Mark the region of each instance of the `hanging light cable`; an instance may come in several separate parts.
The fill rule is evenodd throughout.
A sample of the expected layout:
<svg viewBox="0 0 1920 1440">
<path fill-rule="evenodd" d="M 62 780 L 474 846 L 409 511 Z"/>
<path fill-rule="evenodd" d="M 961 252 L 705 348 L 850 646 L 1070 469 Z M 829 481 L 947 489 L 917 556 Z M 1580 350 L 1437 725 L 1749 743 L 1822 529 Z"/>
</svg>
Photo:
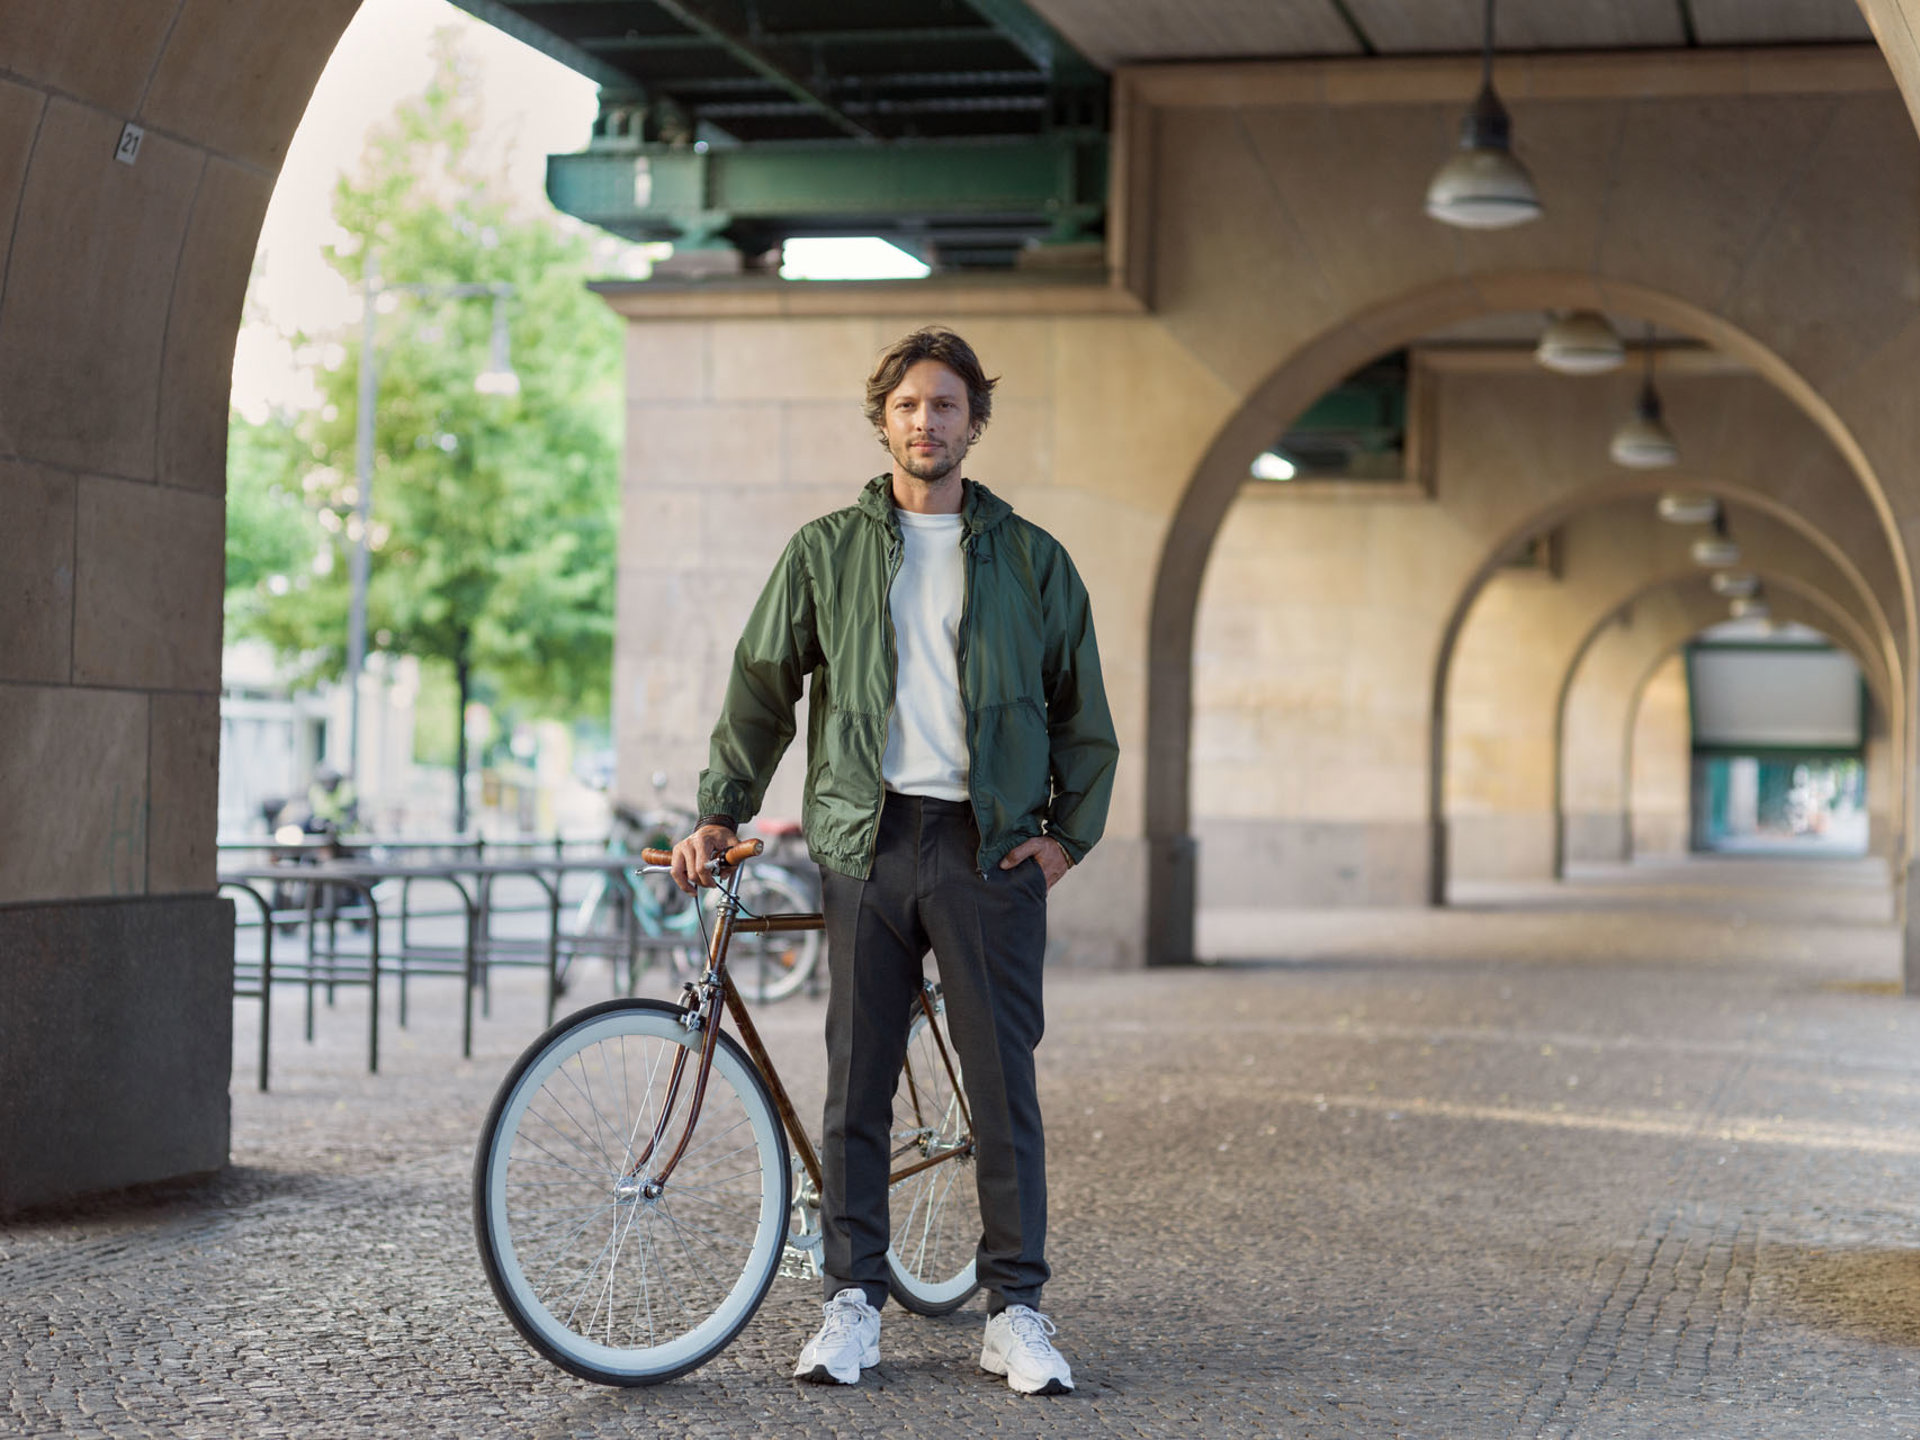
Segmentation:
<svg viewBox="0 0 1920 1440">
<path fill-rule="evenodd" d="M 1511 150 L 1511 121 L 1493 86 L 1494 0 L 1485 0 L 1482 84 L 1474 105 L 1462 122 L 1458 152 L 1437 171 L 1426 192 L 1425 210 L 1431 217 L 1454 226 L 1477 229 L 1503 228 L 1536 219 L 1543 210 L 1530 175 Z"/>
<path fill-rule="evenodd" d="M 1654 384 L 1653 325 L 1647 324 L 1645 347 L 1645 376 L 1634 414 L 1622 423 L 1612 437 L 1608 452 L 1615 463 L 1628 468 L 1649 469 L 1669 467 L 1677 464 L 1679 457 L 1677 443 L 1663 422 L 1661 405 Z"/>
</svg>

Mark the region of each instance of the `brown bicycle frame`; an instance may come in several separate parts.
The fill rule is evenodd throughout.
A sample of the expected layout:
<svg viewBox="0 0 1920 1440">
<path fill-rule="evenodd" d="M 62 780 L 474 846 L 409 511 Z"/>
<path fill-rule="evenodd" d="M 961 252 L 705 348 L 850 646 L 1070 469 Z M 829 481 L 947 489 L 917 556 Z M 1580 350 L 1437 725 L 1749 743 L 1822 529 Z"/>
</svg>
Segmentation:
<svg viewBox="0 0 1920 1440">
<path fill-rule="evenodd" d="M 766 1082 L 783 1125 L 816 1190 L 824 1184 L 820 1160 L 743 1001 L 726 970 L 727 951 L 736 933 L 773 933 L 824 929 L 824 917 L 815 911 L 739 918 L 737 890 L 725 890 L 719 918 L 710 942 L 707 973 L 698 984 L 702 994 L 699 1016 L 703 1036 L 685 1124 L 671 1158 L 649 1184 L 663 1187 L 688 1148 L 699 1119 L 721 1027 L 715 993 L 733 1019 L 747 1053 Z M 889 1174 L 890 1185 L 951 1159 L 973 1153 L 971 1116 L 952 1056 L 936 1021 L 931 986 L 923 984 L 919 1000 L 960 1107 L 968 1138 L 965 1143 Z M 627 1173 L 636 1176 L 660 1147 L 672 1123 L 690 1054 L 689 1047 L 678 1048 L 664 1102 L 652 1136 Z M 916 1118 L 924 1123 L 919 1092 L 910 1070 L 906 1072 Z"/>
</svg>

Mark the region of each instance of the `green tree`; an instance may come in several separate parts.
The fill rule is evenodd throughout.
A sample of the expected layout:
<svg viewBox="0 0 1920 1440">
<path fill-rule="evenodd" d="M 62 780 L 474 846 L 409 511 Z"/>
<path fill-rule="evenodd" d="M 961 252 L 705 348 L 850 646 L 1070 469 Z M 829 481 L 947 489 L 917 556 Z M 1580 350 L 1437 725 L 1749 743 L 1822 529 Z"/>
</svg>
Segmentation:
<svg viewBox="0 0 1920 1440">
<path fill-rule="evenodd" d="M 329 252 L 330 262 L 358 288 L 373 254 L 384 293 L 377 304 L 377 395 L 368 629 L 375 647 L 447 664 L 454 673 L 460 715 L 479 693 L 534 714 L 574 718 L 604 714 L 609 692 L 618 479 L 619 323 L 585 287 L 593 263 L 589 241 L 557 218 L 517 216 L 472 153 L 478 104 L 457 48 L 443 35 L 434 81 L 371 139 L 359 173 L 336 188 L 333 214 L 348 238 Z M 313 375 L 324 404 L 270 435 L 252 433 L 236 416 L 233 471 L 256 470 L 236 488 L 235 502 L 251 504 L 262 491 L 303 496 L 322 558 L 280 590 L 255 554 L 229 565 L 230 587 L 249 586 L 245 600 L 229 603 L 236 626 L 337 675 L 344 664 L 350 551 L 358 538 L 355 430 L 361 343 L 357 329 Z M 512 286 L 507 313 L 517 396 L 479 394 L 473 382 L 489 366 L 494 302 L 487 296 L 451 297 L 450 286 Z M 456 763 L 464 820 L 465 727 L 456 724 Z M 256 517 L 247 515 L 239 529 L 251 538 Z"/>
<path fill-rule="evenodd" d="M 336 557 L 302 483 L 312 462 L 290 422 L 278 416 L 255 424 L 235 412 L 230 417 L 227 488 L 225 616 L 229 633 L 265 639 L 313 672 L 338 671 L 345 651 L 345 591 L 314 572 L 332 565 Z"/>
</svg>

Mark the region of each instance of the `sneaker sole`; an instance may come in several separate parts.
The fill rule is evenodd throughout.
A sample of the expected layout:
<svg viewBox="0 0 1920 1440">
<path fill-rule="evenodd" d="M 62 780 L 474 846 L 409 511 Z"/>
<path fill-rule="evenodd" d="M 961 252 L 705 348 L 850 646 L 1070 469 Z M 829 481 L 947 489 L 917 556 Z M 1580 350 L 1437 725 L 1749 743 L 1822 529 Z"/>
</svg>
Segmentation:
<svg viewBox="0 0 1920 1440">
<path fill-rule="evenodd" d="M 816 1365 L 810 1369 L 796 1373 L 795 1378 L 814 1384 L 851 1386 L 858 1383 L 859 1373 L 849 1379 L 844 1379 L 833 1373 L 826 1365 Z"/>
<path fill-rule="evenodd" d="M 996 1365 L 991 1363 L 983 1356 L 979 1367 L 984 1373 L 1005 1379 L 1011 1388 L 1018 1394 L 1048 1396 L 1071 1393 L 1074 1388 L 1071 1383 L 1050 1376 L 1036 1388 L 1028 1388 L 1012 1376 L 1007 1366 L 1002 1361 Z"/>
<path fill-rule="evenodd" d="M 862 1354 L 852 1375 L 843 1379 L 826 1364 L 818 1363 L 806 1368 L 796 1368 L 794 1378 L 815 1384 L 831 1384 L 848 1386 L 857 1384 L 864 1372 L 879 1363 L 879 1352 L 877 1346 L 868 1354 Z"/>
</svg>

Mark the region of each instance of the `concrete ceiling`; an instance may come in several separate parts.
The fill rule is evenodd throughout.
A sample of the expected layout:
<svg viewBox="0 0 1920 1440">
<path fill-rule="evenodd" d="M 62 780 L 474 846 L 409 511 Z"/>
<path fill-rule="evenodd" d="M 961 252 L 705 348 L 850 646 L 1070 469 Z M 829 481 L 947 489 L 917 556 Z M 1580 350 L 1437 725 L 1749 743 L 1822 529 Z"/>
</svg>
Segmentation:
<svg viewBox="0 0 1920 1440">
<path fill-rule="evenodd" d="M 1089 59 L 1104 67 L 1130 62 L 1474 52 L 1481 46 L 1482 0 L 1028 0 L 1028 4 Z M 1503 51 L 1591 50 L 1865 42 L 1873 37 L 1854 0 L 1501 0 L 1496 11 L 1496 45 Z"/>
</svg>

